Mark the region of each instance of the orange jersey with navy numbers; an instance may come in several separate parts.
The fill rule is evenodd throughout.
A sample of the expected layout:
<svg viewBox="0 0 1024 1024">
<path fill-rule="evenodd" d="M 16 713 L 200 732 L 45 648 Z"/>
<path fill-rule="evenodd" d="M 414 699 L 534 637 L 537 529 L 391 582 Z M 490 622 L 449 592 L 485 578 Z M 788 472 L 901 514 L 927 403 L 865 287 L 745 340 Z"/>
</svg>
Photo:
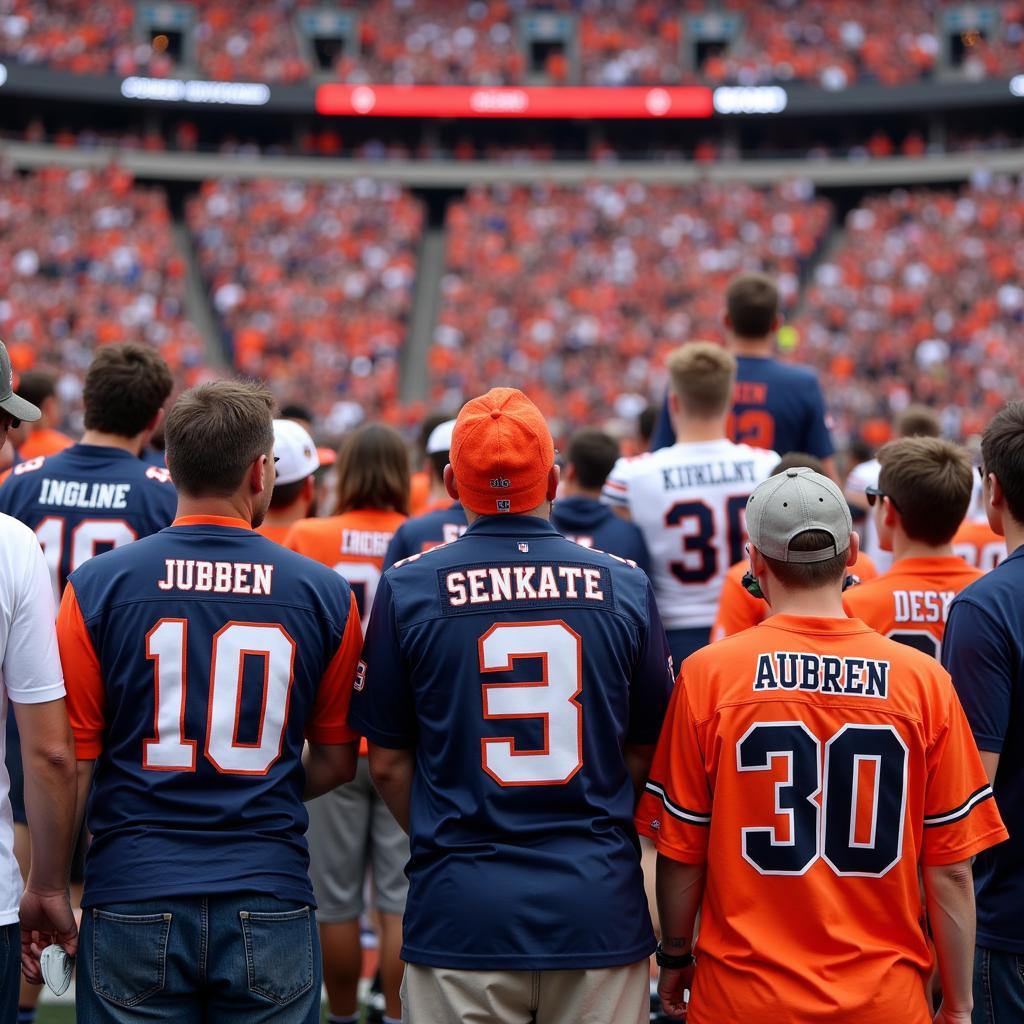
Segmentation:
<svg viewBox="0 0 1024 1024">
<path fill-rule="evenodd" d="M 750 564 L 745 560 L 734 564 L 727 573 L 719 603 L 716 620 L 712 628 L 711 640 L 715 641 L 742 631 L 758 624 L 770 615 L 770 608 L 764 600 L 753 596 L 742 586 L 742 580 Z M 860 552 L 856 562 L 848 571 L 862 581 L 875 578 L 878 573 L 873 561 L 865 552 Z"/>
<path fill-rule="evenodd" d="M 971 566 L 986 572 L 1002 562 L 1007 556 L 1006 542 L 1004 538 L 995 533 L 986 521 L 965 518 L 954 537 L 952 543 L 954 553 L 962 558 Z"/>
<path fill-rule="evenodd" d="M 639 831 L 654 840 L 659 853 L 677 861 L 708 865 L 688 1022 L 695 1024 L 763 1020 L 778 1024 L 928 1024 L 932 1019 L 924 988 L 931 966 L 918 881 L 919 866 L 958 863 L 1007 838 L 974 742 L 948 675 L 936 661 L 876 634 L 859 620 L 781 615 L 703 649 L 684 661 L 635 821 Z"/>
<path fill-rule="evenodd" d="M 983 575 L 980 570 L 972 568 L 958 556 L 903 558 L 878 578 L 850 589 L 843 594 L 843 602 L 848 614 L 859 618 L 876 631 L 938 659 L 950 603 L 958 593 Z"/>
</svg>

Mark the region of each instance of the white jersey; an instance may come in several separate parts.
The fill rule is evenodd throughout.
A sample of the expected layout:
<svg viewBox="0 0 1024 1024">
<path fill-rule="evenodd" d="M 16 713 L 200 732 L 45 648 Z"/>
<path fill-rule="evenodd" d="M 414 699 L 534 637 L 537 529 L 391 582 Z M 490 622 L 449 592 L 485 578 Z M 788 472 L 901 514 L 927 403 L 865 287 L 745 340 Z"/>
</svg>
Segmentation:
<svg viewBox="0 0 1024 1024">
<path fill-rule="evenodd" d="M 723 582 L 730 566 L 744 558 L 747 538 L 745 515 L 747 498 L 757 485 L 768 477 L 779 461 L 777 453 L 722 439 L 708 442 L 679 443 L 652 453 L 618 460 L 606 482 L 602 496 L 606 504 L 628 510 L 632 520 L 642 530 L 651 556 L 652 580 L 660 613 L 667 630 L 710 627 L 715 620 Z"/>
<path fill-rule="evenodd" d="M 883 551 L 880 546 L 877 531 L 874 525 L 872 510 L 868 507 L 865 520 L 858 528 L 861 550 L 871 558 L 880 574 L 888 571 L 893 562 L 892 551 Z M 845 486 L 847 496 L 853 495 L 864 497 L 866 493 L 866 487 L 878 487 L 881 465 L 876 458 L 855 465 L 848 475 Z"/>
</svg>

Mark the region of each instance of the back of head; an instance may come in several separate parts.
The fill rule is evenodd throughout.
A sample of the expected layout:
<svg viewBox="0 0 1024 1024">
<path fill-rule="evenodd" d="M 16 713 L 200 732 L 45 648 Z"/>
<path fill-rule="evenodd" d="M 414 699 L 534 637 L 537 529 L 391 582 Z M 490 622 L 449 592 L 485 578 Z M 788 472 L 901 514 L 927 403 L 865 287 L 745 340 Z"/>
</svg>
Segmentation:
<svg viewBox="0 0 1024 1024">
<path fill-rule="evenodd" d="M 746 340 L 759 340 L 769 337 L 779 314 L 780 299 L 777 285 L 771 277 L 760 273 L 744 273 L 732 278 L 726 290 L 726 305 L 732 332 L 738 338 Z"/>
<path fill-rule="evenodd" d="M 183 393 L 170 409 L 166 421 L 166 460 L 173 480 L 179 491 L 191 497 L 229 497 L 238 491 L 250 466 L 263 454 L 271 456 L 274 444 L 273 419 L 274 398 L 261 382 L 241 380 L 223 380 L 201 384 Z"/>
<path fill-rule="evenodd" d="M 87 372 L 83 391 L 85 429 L 132 439 L 149 426 L 167 401 L 173 386 L 172 374 L 165 361 L 152 349 L 144 345 L 127 343 L 102 347 L 96 354 Z"/>
<path fill-rule="evenodd" d="M 981 444 L 982 464 L 985 474 L 994 474 L 998 480 L 1004 496 L 1009 513 L 1016 523 L 1024 525 L 1024 401 L 1009 402 L 993 419 L 984 432 Z"/>
<path fill-rule="evenodd" d="M 581 488 L 593 491 L 600 491 L 620 454 L 618 442 L 606 432 L 593 428 L 585 428 L 574 434 L 569 441 L 566 460 L 568 465 L 574 468 L 577 483 Z"/>
<path fill-rule="evenodd" d="M 879 488 L 890 500 L 899 513 L 904 531 L 911 540 L 937 547 L 949 543 L 966 515 L 973 489 L 973 474 L 969 455 L 966 450 L 951 442 L 935 437 L 907 437 L 888 443 L 877 453 L 880 464 Z"/>
<path fill-rule="evenodd" d="M 911 404 L 899 416 L 896 423 L 896 431 L 899 438 L 914 437 L 939 437 L 941 433 L 941 427 L 939 419 L 936 413 L 928 407 L 920 404 Z"/>
<path fill-rule="evenodd" d="M 724 416 L 731 405 L 736 372 L 736 360 L 729 352 L 712 342 L 694 341 L 681 346 L 669 355 L 667 363 L 672 391 L 677 397 L 684 415 L 691 419 L 712 420 Z"/>
<path fill-rule="evenodd" d="M 454 418 L 449 418 L 436 424 L 423 443 L 423 447 L 430 466 L 430 471 L 433 477 L 439 484 L 443 481 L 444 469 L 448 465 L 452 434 L 456 422 Z M 432 416 L 427 422 L 433 422 Z"/>
<path fill-rule="evenodd" d="M 57 395 L 57 375 L 49 371 L 40 369 L 38 370 L 29 370 L 19 376 L 17 391 L 20 396 L 34 405 L 41 408 L 46 401 Z"/>
<path fill-rule="evenodd" d="M 417 438 L 418 449 L 422 452 L 427 454 L 428 441 L 434 430 L 440 425 L 449 420 L 455 418 L 450 415 L 452 414 L 436 411 L 427 415 L 422 422 Z"/>
<path fill-rule="evenodd" d="M 808 453 L 793 451 L 783 455 L 773 470 L 771 476 L 779 475 L 789 469 L 807 468 L 818 474 L 825 475 L 823 466 L 820 459 Z"/>
<path fill-rule="evenodd" d="M 340 446 L 335 466 L 338 483 L 338 493 L 335 515 L 351 511 L 378 510 L 408 514 L 409 502 L 409 467 L 408 453 L 401 435 L 391 427 L 381 424 L 371 423 L 360 426 L 345 437 Z"/>
</svg>

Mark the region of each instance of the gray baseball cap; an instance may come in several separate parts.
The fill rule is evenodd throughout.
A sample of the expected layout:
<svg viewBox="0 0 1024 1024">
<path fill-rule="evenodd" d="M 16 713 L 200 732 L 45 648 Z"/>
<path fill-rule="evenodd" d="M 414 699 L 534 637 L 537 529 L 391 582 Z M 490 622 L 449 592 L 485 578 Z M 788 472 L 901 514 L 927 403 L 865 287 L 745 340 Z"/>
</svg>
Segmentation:
<svg viewBox="0 0 1024 1024">
<path fill-rule="evenodd" d="M 41 418 L 41 411 L 34 405 L 13 392 L 13 369 L 9 355 L 4 344 L 0 341 L 0 408 L 8 413 L 18 421 L 32 422 Z"/>
<path fill-rule="evenodd" d="M 761 483 L 748 498 L 746 520 L 750 541 L 762 555 L 780 561 L 794 563 L 812 563 L 826 560 L 848 550 L 852 530 L 852 519 L 848 505 L 841 491 L 830 479 L 806 467 L 789 469 Z M 790 544 L 796 536 L 810 530 L 824 531 L 833 537 L 833 544 L 813 551 L 790 551 Z"/>
</svg>

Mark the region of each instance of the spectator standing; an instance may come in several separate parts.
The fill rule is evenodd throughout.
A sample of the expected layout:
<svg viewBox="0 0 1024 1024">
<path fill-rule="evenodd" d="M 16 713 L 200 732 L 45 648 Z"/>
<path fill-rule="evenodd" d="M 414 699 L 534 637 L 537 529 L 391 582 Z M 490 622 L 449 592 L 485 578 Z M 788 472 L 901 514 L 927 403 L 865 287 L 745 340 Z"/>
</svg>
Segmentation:
<svg viewBox="0 0 1024 1024">
<path fill-rule="evenodd" d="M 321 975 L 307 863 L 303 801 L 353 776 L 357 738 L 344 723 L 361 641 L 359 617 L 345 580 L 253 532 L 264 516 L 274 482 L 272 396 L 261 385 L 223 380 L 196 387 L 178 398 L 167 419 L 167 460 L 179 494 L 178 516 L 169 529 L 91 560 L 71 574 L 57 622 L 79 764 L 79 806 L 95 776 L 86 819 L 93 838 L 87 857 L 76 1015 L 81 1024 L 125 1021 L 319 1022 Z"/>
<path fill-rule="evenodd" d="M 625 521 L 600 501 L 602 489 L 619 456 L 619 445 L 610 435 L 597 429 L 586 428 L 573 435 L 569 442 L 559 495 L 552 508 L 551 523 L 566 538 L 586 547 L 598 549 L 633 561 L 650 576 L 650 560 L 643 534 L 635 524 Z"/>
<path fill-rule="evenodd" d="M 949 607 L 955 596 L 983 574 L 953 553 L 952 540 L 970 504 L 974 475 L 967 452 L 953 443 L 938 438 L 919 437 L 896 440 L 882 448 L 878 456 L 881 468 L 878 487 L 869 487 L 866 494 L 874 514 L 873 525 L 883 550 L 892 553 L 893 565 L 885 574 L 844 592 L 843 602 L 848 614 L 886 636 L 939 660 Z"/>
<path fill-rule="evenodd" d="M 453 1024 L 470 1019 L 483 1022 L 648 1021 L 648 957 L 655 946 L 630 816 L 671 689 L 667 646 L 649 581 L 643 572 L 603 553 L 583 549 L 559 536 L 546 518 L 559 481 L 551 435 L 541 413 L 520 391 L 498 387 L 466 404 L 458 418 L 445 477 L 450 495 L 464 504 L 471 523 L 464 537 L 387 570 L 377 593 L 350 719 L 369 738 L 373 780 L 411 838 L 410 891 L 404 925 L 404 1007 L 408 1024 Z"/>
<path fill-rule="evenodd" d="M 709 641 L 726 570 L 742 557 L 746 536 L 743 514 L 748 494 L 767 477 L 778 461 L 777 453 L 727 440 L 726 424 L 736 371 L 735 357 L 709 342 L 692 342 L 671 353 L 668 362 L 671 385 L 669 401 L 677 442 L 670 447 L 617 462 L 603 489 L 604 500 L 641 529 L 651 556 L 652 578 L 675 665 Z"/>
<path fill-rule="evenodd" d="M 1014 402 L 1002 409 L 982 436 L 982 465 L 985 499 L 990 525 L 1005 539 L 1009 557 L 953 600 L 943 648 L 943 662 L 949 670 L 965 710 L 1001 812 L 1010 829 L 1010 842 L 980 854 L 973 867 L 978 910 L 978 935 L 974 975 L 974 1024 L 991 1024 L 1024 1019 L 1024 979 L 1021 974 L 1024 952 L 1021 922 L 1024 911 L 1024 639 L 1024 469 L 1024 402 Z"/>
<path fill-rule="evenodd" d="M 1006 558 L 1007 551 L 1005 538 L 995 533 L 989 522 L 985 506 L 984 491 L 979 461 L 979 474 L 974 483 L 971 506 L 953 539 L 953 550 L 970 565 L 985 572 L 993 568 Z"/>
<path fill-rule="evenodd" d="M 13 428 L 9 433 L 9 440 L 16 446 L 20 461 L 55 454 L 70 446 L 74 441 L 56 428 L 63 422 L 62 402 L 58 394 L 58 381 L 55 374 L 44 370 L 29 370 L 22 374 L 19 381 L 19 391 L 25 400 L 38 407 L 42 415 L 37 422 L 23 421 L 18 428 Z"/>
<path fill-rule="evenodd" d="M 40 949 L 56 941 L 72 956 L 77 950 L 77 929 L 70 906 L 67 882 L 75 815 L 74 776 L 74 747 L 64 700 L 65 694 L 53 625 L 54 605 L 45 562 L 30 532 L 22 523 L 0 514 L 0 702 L 11 705 L 23 739 L 22 752 L 27 768 L 24 800 L 32 827 L 31 866 L 23 892 L 14 847 L 14 832 L 5 776 L 0 780 L 0 1019 L 13 1022 L 17 1018 L 21 953 L 33 940 Z M 39 420 L 40 410 L 13 392 L 10 360 L 5 346 L 0 342 L 0 448 L 6 443 L 8 431 L 22 422 Z M 34 982 L 41 980 L 37 959 L 26 957 L 26 973 Z M 0 747 L 6 740 L 0 732 Z"/>
<path fill-rule="evenodd" d="M 412 473 L 410 483 L 410 515 L 416 518 L 436 508 L 446 507 L 449 503 L 447 495 L 443 488 L 443 481 L 439 479 L 435 469 L 436 460 L 433 456 L 440 453 L 441 449 L 431 450 L 431 440 L 435 439 L 435 449 L 437 441 L 446 434 L 450 442 L 450 429 L 435 436 L 435 431 L 444 424 L 450 421 L 450 417 L 443 413 L 432 413 L 426 417 L 421 425 L 418 441 L 418 450 L 423 456 L 420 468 Z"/>
<path fill-rule="evenodd" d="M 316 447 L 307 430 L 296 421 L 288 419 L 275 419 L 273 423 L 274 435 L 275 482 L 265 521 L 256 529 L 260 534 L 282 544 L 293 523 L 315 515 L 315 474 L 321 465 Z"/>
<path fill-rule="evenodd" d="M 729 336 L 729 346 L 736 357 L 737 368 L 727 435 L 732 441 L 779 452 L 804 451 L 820 459 L 826 475 L 837 479 L 833 455 L 834 449 L 827 423 L 824 401 L 817 375 L 809 368 L 779 362 L 775 357 L 775 336 L 781 324 L 779 291 L 771 277 L 758 273 L 746 273 L 735 277 L 727 287 L 724 323 Z M 670 446 L 676 438 L 667 398 L 652 441 L 652 451 Z"/>
<path fill-rule="evenodd" d="M 695 654 L 683 664 L 636 823 L 658 845 L 658 898 L 663 937 L 659 993 L 670 1015 L 682 1011 L 684 986 L 692 989 L 688 1022 L 766 1019 L 778 1024 L 849 1022 L 929 1024 L 933 1019 L 925 987 L 932 965 L 917 884 L 921 868 L 945 1001 L 934 1021 L 969 1024 L 971 1007 L 970 969 L 974 942 L 974 903 L 969 882 L 971 857 L 1007 838 L 951 680 L 937 662 L 846 617 L 841 600 L 843 578 L 858 552 L 847 502 L 834 482 L 807 469 L 791 469 L 756 488 L 747 505 L 751 569 L 774 613 L 766 622 Z M 691 946 L 698 907 L 702 910 L 694 970 Z"/>
</svg>

